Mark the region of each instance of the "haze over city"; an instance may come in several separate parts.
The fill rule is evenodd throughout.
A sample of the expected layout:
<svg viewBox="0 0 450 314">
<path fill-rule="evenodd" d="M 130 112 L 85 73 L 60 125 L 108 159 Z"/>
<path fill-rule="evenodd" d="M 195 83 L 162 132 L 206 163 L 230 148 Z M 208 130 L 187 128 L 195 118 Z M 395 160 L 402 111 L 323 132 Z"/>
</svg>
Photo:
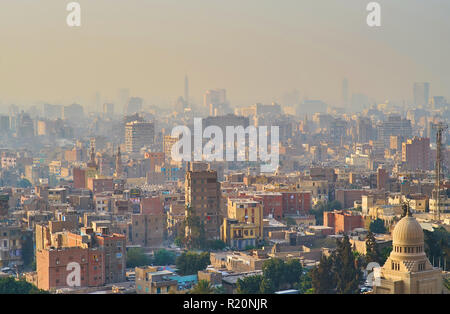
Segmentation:
<svg viewBox="0 0 450 314">
<path fill-rule="evenodd" d="M 412 82 L 430 81 L 432 94 L 450 96 L 450 43 L 445 39 L 450 37 L 450 2 L 442 0 L 379 1 L 382 9 L 382 26 L 374 29 L 366 26 L 366 1 L 353 0 L 343 1 L 271 1 L 265 0 L 227 1 L 203 0 L 183 1 L 165 0 L 143 1 L 79 1 L 82 9 L 82 27 L 75 29 L 67 27 L 65 3 L 58 1 L 3 0 L 0 15 L 1 54 L 0 59 L 0 104 L 14 103 L 24 105 L 48 102 L 66 104 L 77 102 L 86 107 L 94 103 L 95 94 L 99 93 L 104 101 L 115 102 L 119 88 L 129 88 L 131 95 L 144 98 L 146 103 L 158 106 L 172 104 L 183 92 L 184 75 L 189 75 L 192 102 L 201 103 L 205 89 L 226 88 L 232 105 L 291 101 L 296 98 L 320 99 L 331 105 L 340 105 L 342 79 L 348 78 L 350 93 L 366 94 L 372 103 L 389 100 L 400 105 L 412 103 Z"/>
</svg>

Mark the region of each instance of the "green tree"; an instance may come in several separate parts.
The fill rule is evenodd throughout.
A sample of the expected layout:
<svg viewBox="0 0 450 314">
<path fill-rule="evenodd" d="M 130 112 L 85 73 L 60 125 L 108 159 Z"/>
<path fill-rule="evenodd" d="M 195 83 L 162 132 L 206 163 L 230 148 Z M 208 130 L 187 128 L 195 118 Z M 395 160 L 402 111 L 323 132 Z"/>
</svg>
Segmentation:
<svg viewBox="0 0 450 314">
<path fill-rule="evenodd" d="M 206 280 L 201 280 L 190 290 L 190 294 L 213 294 L 215 290 L 214 289 L 211 284 L 211 283 Z"/>
<path fill-rule="evenodd" d="M 371 222 L 369 228 L 370 231 L 374 233 L 384 234 L 387 231 L 383 220 L 379 218 L 377 218 L 377 219 Z"/>
<path fill-rule="evenodd" d="M 319 225 L 323 224 L 323 212 L 342 209 L 342 205 L 339 201 L 335 200 L 333 201 L 325 203 L 323 202 L 318 202 L 314 207 L 312 211 L 312 213 L 315 217 L 316 219 L 316 223 Z"/>
<path fill-rule="evenodd" d="M 142 248 L 129 248 L 127 252 L 127 262 L 126 260 L 127 267 L 132 268 L 141 266 L 145 266 L 150 264 L 150 260 Z"/>
<path fill-rule="evenodd" d="M 226 243 L 224 241 L 216 239 L 217 240 L 207 240 L 206 243 L 206 247 L 208 250 L 217 251 L 222 250 L 226 247 Z"/>
<path fill-rule="evenodd" d="M 450 269 L 450 250 L 449 246 L 450 240 L 450 233 L 444 227 L 435 228 L 432 232 L 424 230 L 425 251 L 430 261 L 435 263 L 435 267 L 439 265 L 439 261 L 442 268 L 447 267 L 446 270 Z"/>
<path fill-rule="evenodd" d="M 262 269 L 263 271 L 267 291 L 268 287 L 275 289 L 275 291 L 279 290 L 282 284 L 287 282 L 287 279 L 289 275 L 284 261 L 278 258 L 271 258 L 263 263 Z"/>
<path fill-rule="evenodd" d="M 300 281 L 295 287 L 299 292 L 301 294 L 308 294 L 312 292 L 313 291 L 311 291 L 313 287 L 312 284 L 311 271 L 309 271 L 304 274 L 301 277 Z"/>
<path fill-rule="evenodd" d="M 380 265 L 384 265 L 389 256 L 392 251 L 392 246 L 387 246 L 389 247 L 384 247 L 381 251 L 381 256 Z"/>
<path fill-rule="evenodd" d="M 261 288 L 260 290 L 262 279 L 263 281 L 263 276 L 261 275 L 256 275 L 252 276 L 248 276 L 243 278 L 239 278 L 236 283 L 237 287 L 237 293 L 242 294 L 257 294 L 261 293 Z"/>
<path fill-rule="evenodd" d="M 382 257 L 380 255 L 377 243 L 373 233 L 370 230 L 369 232 L 366 239 L 366 260 L 367 264 L 373 262 L 379 263 L 379 265 L 382 261 Z"/>
<path fill-rule="evenodd" d="M 160 249 L 154 253 L 154 258 L 153 260 L 154 264 L 159 265 L 171 265 L 175 263 L 176 257 L 175 253 L 171 251 L 169 251 L 165 249 Z"/>
<path fill-rule="evenodd" d="M 27 282 L 23 279 L 17 280 L 13 277 L 9 276 L 11 277 L 1 278 L 0 281 L 0 294 L 48 294 L 48 292 L 43 290 L 38 289 L 38 288 L 30 283 Z"/>
<path fill-rule="evenodd" d="M 205 252 L 198 254 L 194 252 L 185 252 L 179 256 L 176 260 L 176 265 L 178 272 L 182 275 L 188 275 L 197 274 L 198 271 L 206 269 L 210 262 L 210 256 L 209 252 Z"/>
<path fill-rule="evenodd" d="M 311 283 L 315 293 L 318 294 L 331 294 L 335 293 L 336 285 L 336 278 L 333 272 L 333 260 L 332 256 L 328 256 L 322 255 L 319 265 L 312 269 L 310 273 L 311 279 Z"/>
<path fill-rule="evenodd" d="M 339 241 L 333 261 L 333 271 L 336 277 L 336 284 L 337 282 L 336 290 L 338 294 L 354 294 L 359 293 L 359 285 L 362 275 L 356 262 L 348 236 L 344 236 L 344 238 L 340 241 Z"/>
<path fill-rule="evenodd" d="M 303 272 L 303 268 L 299 260 L 295 259 L 290 259 L 292 260 L 288 260 L 285 264 L 285 272 L 284 270 L 285 276 L 285 282 L 291 286 L 289 287 L 293 287 L 301 281 L 302 276 Z"/>
<path fill-rule="evenodd" d="M 184 242 L 186 246 L 191 249 L 201 249 L 205 247 L 206 243 L 206 236 L 204 227 L 204 223 L 201 221 L 199 216 L 195 215 L 195 209 L 189 206 L 186 206 L 186 210 L 187 214 L 185 220 L 185 225 L 189 231 L 185 238 Z"/>
<path fill-rule="evenodd" d="M 272 294 L 277 290 L 274 283 L 271 279 L 264 277 L 261 282 L 260 287 L 260 292 L 263 294 Z"/>
</svg>

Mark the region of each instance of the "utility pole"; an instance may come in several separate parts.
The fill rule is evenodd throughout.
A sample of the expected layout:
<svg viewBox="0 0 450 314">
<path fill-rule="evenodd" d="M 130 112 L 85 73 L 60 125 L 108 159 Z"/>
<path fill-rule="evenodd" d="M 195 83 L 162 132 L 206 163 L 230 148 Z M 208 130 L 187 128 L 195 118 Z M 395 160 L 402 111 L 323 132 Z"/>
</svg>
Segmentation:
<svg viewBox="0 0 450 314">
<path fill-rule="evenodd" d="M 436 130 L 436 146 L 437 144 L 436 153 L 436 159 L 435 172 L 436 180 L 435 184 L 436 200 L 436 209 L 434 215 L 435 219 L 437 218 L 438 221 L 440 221 L 440 197 L 441 183 L 440 185 L 442 170 L 443 157 L 442 154 L 442 134 L 448 127 L 448 125 L 442 122 L 439 122 L 432 127 Z"/>
</svg>

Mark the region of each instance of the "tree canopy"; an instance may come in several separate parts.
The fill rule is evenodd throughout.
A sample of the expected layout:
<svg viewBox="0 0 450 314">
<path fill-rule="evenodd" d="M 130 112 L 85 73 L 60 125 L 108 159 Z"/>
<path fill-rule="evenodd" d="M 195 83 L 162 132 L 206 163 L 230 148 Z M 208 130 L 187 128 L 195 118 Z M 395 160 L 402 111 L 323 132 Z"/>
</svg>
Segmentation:
<svg viewBox="0 0 450 314">
<path fill-rule="evenodd" d="M 189 251 L 190 252 L 185 252 L 179 256 L 176 260 L 176 266 L 178 270 L 177 272 L 182 275 L 188 275 L 197 274 L 198 271 L 203 270 L 210 264 L 210 256 L 209 252 L 197 253 Z"/>
<path fill-rule="evenodd" d="M 381 264 L 382 262 L 382 257 L 380 252 L 375 238 L 373 233 L 370 230 L 369 232 L 366 239 L 366 263 L 377 262 L 375 263 Z"/>
<path fill-rule="evenodd" d="M 129 248 L 127 252 L 127 259 L 126 261 L 127 267 L 132 268 L 136 267 L 149 265 L 151 262 L 150 258 L 147 256 L 142 248 Z"/>
<path fill-rule="evenodd" d="M 256 294 L 261 293 L 269 294 L 283 289 L 294 288 L 299 285 L 302 275 L 303 269 L 299 260 L 293 259 L 289 260 L 286 262 L 277 258 L 273 258 L 264 262 L 262 269 L 264 275 L 258 275 L 246 277 L 238 280 L 237 285 L 238 289 L 238 293 Z"/>
<path fill-rule="evenodd" d="M 175 253 L 171 251 L 169 251 L 165 249 L 160 249 L 154 253 L 153 263 L 157 265 L 171 265 L 175 263 L 176 257 Z"/>
<path fill-rule="evenodd" d="M 212 286 L 211 283 L 206 280 L 200 280 L 190 291 L 189 293 L 192 294 L 214 294 L 215 290 Z"/>
<path fill-rule="evenodd" d="M 0 294 L 48 294 L 48 292 L 37 288 L 37 287 L 28 282 L 23 279 L 17 280 L 13 277 L 7 277 L 5 278 L 0 278 Z"/>
<path fill-rule="evenodd" d="M 383 234 L 387 232 L 386 228 L 382 219 L 378 218 L 377 219 L 371 222 L 369 228 L 370 231 L 374 233 L 376 233 Z"/>
<path fill-rule="evenodd" d="M 195 215 L 195 209 L 189 206 L 186 207 L 187 215 L 180 228 L 177 236 L 174 241 L 176 245 L 182 247 L 186 247 L 189 249 L 197 249 L 209 251 L 214 251 L 223 250 L 226 246 L 225 242 L 217 239 L 213 240 L 207 239 L 205 231 L 204 224 L 199 217 Z M 184 230 L 186 226 L 189 231 L 187 235 Z"/>
<path fill-rule="evenodd" d="M 362 274 L 360 270 L 360 266 L 356 257 L 353 251 L 348 237 L 344 236 L 343 240 L 337 241 L 336 251 L 328 257 L 322 256 L 320 263 L 311 271 L 312 285 L 316 294 L 329 294 L 333 293 L 344 294 L 354 294 L 359 293 L 359 284 L 362 278 Z"/>
<path fill-rule="evenodd" d="M 336 280 L 335 275 L 333 271 L 333 260 L 332 256 L 328 256 L 322 255 L 320 262 L 318 266 L 311 270 L 311 279 L 313 288 L 315 293 L 320 294 L 331 294 L 335 293 L 336 285 Z"/>
<path fill-rule="evenodd" d="M 432 232 L 424 230 L 425 251 L 430 261 L 435 263 L 435 267 L 439 265 L 439 261 L 442 268 L 446 267 L 445 271 L 450 269 L 450 246 L 449 248 L 450 241 L 450 233 L 444 227 L 438 227 Z"/>
<path fill-rule="evenodd" d="M 316 223 L 319 225 L 323 224 L 323 212 L 342 209 L 342 205 L 339 201 L 335 200 L 334 201 L 328 202 L 319 202 L 316 204 L 311 212 L 315 216 L 316 220 Z"/>
</svg>

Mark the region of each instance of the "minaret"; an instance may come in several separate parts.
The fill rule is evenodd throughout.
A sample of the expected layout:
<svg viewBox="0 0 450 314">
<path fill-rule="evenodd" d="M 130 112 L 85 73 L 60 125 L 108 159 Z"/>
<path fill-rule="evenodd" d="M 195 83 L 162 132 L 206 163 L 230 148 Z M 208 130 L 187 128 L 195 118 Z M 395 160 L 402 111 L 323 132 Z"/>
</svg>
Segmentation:
<svg viewBox="0 0 450 314">
<path fill-rule="evenodd" d="M 97 165 L 95 159 L 95 139 L 93 138 L 91 138 L 90 143 L 90 160 L 87 165 L 88 165 L 88 167 L 96 168 L 97 170 Z"/>
<path fill-rule="evenodd" d="M 123 171 L 121 157 L 120 146 L 119 144 L 118 151 L 116 156 L 115 165 L 115 177 L 119 178 L 122 177 Z"/>
</svg>

